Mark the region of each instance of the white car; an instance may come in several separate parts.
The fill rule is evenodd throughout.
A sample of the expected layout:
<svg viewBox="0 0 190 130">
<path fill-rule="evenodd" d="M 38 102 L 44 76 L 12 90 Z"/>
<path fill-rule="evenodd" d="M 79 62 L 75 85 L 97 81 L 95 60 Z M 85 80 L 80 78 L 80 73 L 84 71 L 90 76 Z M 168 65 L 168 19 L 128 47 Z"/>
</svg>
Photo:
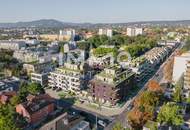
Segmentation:
<svg viewBox="0 0 190 130">
<path fill-rule="evenodd" d="M 100 120 L 98 120 L 98 124 L 102 126 L 102 127 L 106 127 L 106 123 L 104 121 Z"/>
</svg>

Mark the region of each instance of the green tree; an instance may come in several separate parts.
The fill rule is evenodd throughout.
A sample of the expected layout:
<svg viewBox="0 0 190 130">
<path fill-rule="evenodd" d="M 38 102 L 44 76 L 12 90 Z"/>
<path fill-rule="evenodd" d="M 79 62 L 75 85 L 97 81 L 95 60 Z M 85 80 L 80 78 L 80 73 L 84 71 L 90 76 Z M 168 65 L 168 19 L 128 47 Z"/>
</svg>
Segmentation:
<svg viewBox="0 0 190 130">
<path fill-rule="evenodd" d="M 21 103 L 21 100 L 19 96 L 13 96 L 10 100 L 11 105 L 15 106 L 20 103 Z"/>
<path fill-rule="evenodd" d="M 28 91 L 28 87 L 27 89 L 28 85 L 26 82 L 21 82 L 20 87 L 19 85 L 19 90 L 18 95 L 21 101 L 25 101 L 27 96 L 29 92 Z"/>
<path fill-rule="evenodd" d="M 120 122 L 118 122 L 113 126 L 112 130 L 131 130 L 127 128 L 124 128 Z"/>
<path fill-rule="evenodd" d="M 9 105 L 4 105 L 0 104 L 0 130 L 21 130 L 17 127 L 16 122 L 15 118 L 16 120 L 16 113 L 13 107 Z"/>
<path fill-rule="evenodd" d="M 175 91 L 173 95 L 173 98 L 175 102 L 181 102 L 182 100 L 182 90 L 184 81 L 183 77 L 185 76 L 181 76 L 181 77 L 177 83 L 176 83 L 175 87 Z"/>
<path fill-rule="evenodd" d="M 178 106 L 174 103 L 167 103 L 169 104 L 164 104 L 161 108 L 159 114 L 158 112 L 157 121 L 160 122 L 162 125 L 162 123 L 166 123 L 171 126 L 172 125 L 177 126 L 182 125 L 184 121 L 182 115 L 178 112 L 180 111 L 180 107 Z"/>
<path fill-rule="evenodd" d="M 29 85 L 27 89 L 30 94 L 35 94 L 33 95 L 39 94 L 44 92 L 44 90 L 40 84 L 36 83 L 33 83 L 29 84 Z"/>
</svg>

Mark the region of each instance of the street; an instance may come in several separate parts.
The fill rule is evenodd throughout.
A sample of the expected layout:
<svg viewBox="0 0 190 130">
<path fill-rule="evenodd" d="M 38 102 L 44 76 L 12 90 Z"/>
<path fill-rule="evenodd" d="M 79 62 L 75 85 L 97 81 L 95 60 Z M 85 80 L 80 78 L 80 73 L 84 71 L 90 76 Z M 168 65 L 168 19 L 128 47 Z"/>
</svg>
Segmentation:
<svg viewBox="0 0 190 130">
<path fill-rule="evenodd" d="M 164 71 L 164 68 L 168 61 L 174 57 L 177 50 L 183 46 L 181 44 L 176 50 L 175 48 L 175 52 L 174 50 L 171 55 L 167 58 L 165 62 L 162 63 L 162 64 L 153 76 L 145 83 L 141 89 L 132 99 L 133 102 L 137 96 L 138 97 L 141 93 L 145 91 L 149 81 L 152 80 L 154 80 L 158 82 L 158 83 L 162 83 L 164 74 L 163 69 Z M 105 130 L 111 130 L 116 123 L 119 122 L 125 127 L 127 128 L 128 127 L 127 118 L 126 119 L 127 115 L 127 113 L 131 110 L 126 109 L 129 107 L 126 107 L 124 111 L 115 118 L 115 120 L 106 127 Z M 132 102 L 129 104 L 127 105 L 129 106 L 131 105 L 132 107 Z"/>
</svg>

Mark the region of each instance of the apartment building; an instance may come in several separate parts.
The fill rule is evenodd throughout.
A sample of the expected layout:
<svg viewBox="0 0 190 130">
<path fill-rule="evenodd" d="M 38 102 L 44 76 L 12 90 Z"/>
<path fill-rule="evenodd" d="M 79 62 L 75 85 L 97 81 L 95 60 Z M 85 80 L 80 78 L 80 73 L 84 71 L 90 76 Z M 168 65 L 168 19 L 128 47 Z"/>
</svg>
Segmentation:
<svg viewBox="0 0 190 130">
<path fill-rule="evenodd" d="M 99 29 L 98 35 L 105 35 L 109 37 L 112 37 L 113 36 L 113 32 L 112 29 Z"/>
<path fill-rule="evenodd" d="M 143 28 L 129 27 L 131 28 L 127 28 L 127 34 L 128 36 L 132 36 L 143 35 L 144 33 Z"/>
<path fill-rule="evenodd" d="M 13 57 L 17 59 L 21 62 L 27 63 L 32 62 L 40 61 L 41 62 L 48 62 L 52 60 L 58 60 L 58 56 L 59 56 L 58 52 L 59 48 L 57 44 L 56 46 L 53 42 L 52 44 L 48 45 L 48 47 L 31 47 L 27 49 L 23 50 L 18 50 L 14 52 Z"/>
<path fill-rule="evenodd" d="M 139 57 L 131 61 L 131 63 L 129 65 L 130 69 L 131 67 L 132 72 L 133 72 L 135 73 L 136 81 L 139 82 L 143 81 L 149 73 L 148 70 L 149 69 L 148 66 L 147 58 L 146 60 L 144 56 L 140 56 L 142 57 Z"/>
<path fill-rule="evenodd" d="M 41 52 L 39 52 L 28 50 L 18 50 L 13 53 L 13 57 L 22 62 L 29 63 L 30 62 L 34 62 L 39 60 L 39 57 L 43 55 Z"/>
<path fill-rule="evenodd" d="M 63 67 L 57 68 L 55 71 L 51 72 L 50 71 L 50 76 L 48 78 L 48 85 L 53 88 L 65 90 L 66 91 L 79 92 L 87 85 L 88 79 L 89 78 L 87 73 L 86 72 L 86 66 L 84 69 L 84 64 L 79 64 L 65 63 Z"/>
<path fill-rule="evenodd" d="M 45 62 L 41 63 L 35 62 L 33 63 L 31 63 L 23 64 L 23 68 L 27 73 L 29 76 L 31 73 L 38 72 L 36 73 L 40 72 L 44 72 L 45 70 L 45 72 L 52 71 L 55 66 L 55 65 L 50 62 Z"/>
<path fill-rule="evenodd" d="M 9 40 L 1 40 L 0 43 L 0 49 L 7 49 L 15 51 L 16 50 L 20 50 L 21 48 L 25 48 L 26 47 L 26 43 L 23 41 Z"/>
<path fill-rule="evenodd" d="M 186 66 L 184 74 L 184 95 L 186 95 L 187 99 L 190 95 L 190 58 L 187 62 L 186 60 Z"/>
<path fill-rule="evenodd" d="M 125 100 L 127 96 L 129 89 L 133 87 L 134 83 L 134 73 L 130 71 L 132 70 L 127 69 L 123 69 L 119 66 L 116 65 L 108 68 L 105 68 L 104 71 L 103 71 L 96 75 L 95 76 L 89 83 L 89 90 L 93 100 L 95 101 L 99 101 L 101 103 L 109 106 L 113 106 L 117 104 L 119 102 L 117 101 Z"/>
<path fill-rule="evenodd" d="M 147 59 L 147 60 L 149 64 L 149 66 L 147 67 L 151 68 L 150 71 L 153 71 L 154 70 L 154 66 L 155 67 L 164 61 L 168 55 L 172 52 L 172 47 L 166 46 L 168 47 L 156 47 L 152 49 L 144 54 L 145 59 Z"/>
<path fill-rule="evenodd" d="M 47 86 L 48 84 L 48 78 L 49 72 L 40 72 L 42 73 L 38 72 L 34 72 L 32 73 L 31 74 L 31 81 L 37 83 L 41 84 L 43 86 Z"/>
<path fill-rule="evenodd" d="M 182 75 L 186 72 L 187 69 L 188 71 L 188 61 L 190 61 L 190 52 L 186 52 L 188 53 L 185 53 L 180 56 L 175 56 L 174 59 L 174 64 L 172 77 L 172 81 L 175 83 L 179 80 Z"/>
<path fill-rule="evenodd" d="M 94 53 L 95 49 L 93 49 L 91 49 L 90 54 L 90 56 L 87 61 L 90 67 L 91 66 L 92 68 L 99 69 L 104 69 L 104 68 L 114 64 L 114 59 L 115 61 L 113 54 L 113 52 L 108 53 L 106 54 L 94 55 Z M 101 47 L 97 48 L 96 49 L 103 48 L 114 49 L 114 46 L 99 46 Z"/>
<path fill-rule="evenodd" d="M 78 64 L 77 63 L 85 62 L 87 57 L 87 55 L 86 51 L 78 49 L 74 49 L 76 50 L 72 50 L 66 53 L 66 62 L 74 63 Z"/>
</svg>

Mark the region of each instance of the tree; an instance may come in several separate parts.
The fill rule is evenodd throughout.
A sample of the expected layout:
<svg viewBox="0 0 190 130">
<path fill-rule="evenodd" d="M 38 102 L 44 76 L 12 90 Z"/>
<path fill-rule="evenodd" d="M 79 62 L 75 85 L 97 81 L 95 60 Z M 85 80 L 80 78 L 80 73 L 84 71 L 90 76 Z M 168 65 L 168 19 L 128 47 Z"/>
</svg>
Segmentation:
<svg viewBox="0 0 190 130">
<path fill-rule="evenodd" d="M 11 105 L 15 106 L 20 103 L 21 103 L 21 100 L 19 96 L 13 96 L 10 100 Z"/>
<path fill-rule="evenodd" d="M 17 127 L 16 122 L 15 118 L 16 120 L 16 113 L 14 109 L 11 105 L 7 104 L 9 105 L 4 105 L 0 104 L 0 130 L 21 130 Z"/>
<path fill-rule="evenodd" d="M 21 101 L 25 101 L 28 94 L 28 84 L 25 82 L 21 82 L 20 87 L 19 85 L 19 89 L 18 96 L 19 96 Z"/>
<path fill-rule="evenodd" d="M 146 107 L 139 108 L 137 107 L 133 108 L 128 114 L 127 116 L 130 124 L 132 128 L 137 129 L 137 130 L 142 129 L 142 127 L 148 120 L 152 120 L 154 116 L 154 108 L 152 106 L 148 106 Z"/>
<path fill-rule="evenodd" d="M 123 127 L 121 123 L 119 122 L 118 122 L 113 126 L 112 130 L 130 130 L 128 129 Z"/>
<path fill-rule="evenodd" d="M 150 91 L 147 91 L 143 92 L 139 97 L 138 96 L 134 102 L 134 108 L 129 112 L 127 116 L 129 120 L 129 122 L 133 128 L 140 129 L 142 129 L 142 127 L 148 120 L 152 120 L 154 116 L 154 111 L 156 106 L 159 102 L 160 96 L 155 92 Z"/>
<path fill-rule="evenodd" d="M 180 107 L 178 106 L 174 103 L 167 103 L 169 104 L 164 104 L 161 108 L 159 114 L 158 112 L 157 121 L 160 122 L 162 125 L 162 123 L 166 123 L 171 126 L 172 125 L 178 126 L 183 124 L 184 121 L 182 115 L 178 112 L 180 111 Z"/>
<path fill-rule="evenodd" d="M 149 91 L 145 91 L 143 94 L 136 98 L 135 102 L 134 100 L 134 105 L 138 107 L 142 106 L 146 107 L 151 106 L 156 106 L 159 102 L 159 97 L 157 93 Z"/>
<path fill-rule="evenodd" d="M 174 62 L 174 58 L 172 58 L 169 62 L 168 61 L 164 67 L 164 71 L 163 69 L 164 73 L 164 78 L 166 81 L 171 82 L 172 81 L 173 69 Z"/>
<path fill-rule="evenodd" d="M 33 83 L 29 84 L 29 85 L 27 89 L 30 94 L 35 94 L 33 95 L 39 94 L 44 92 L 44 90 L 40 84 L 36 83 Z"/>
<path fill-rule="evenodd" d="M 147 85 L 149 91 L 156 92 L 163 92 L 163 90 L 159 84 L 157 84 L 159 83 L 154 80 L 150 80 L 148 83 L 148 87 Z"/>
<path fill-rule="evenodd" d="M 183 74 L 177 83 L 176 83 L 175 87 L 175 91 L 173 95 L 173 100 L 176 102 L 181 102 L 183 98 L 182 96 L 182 92 L 184 80 L 183 77 L 184 77 Z"/>
</svg>

